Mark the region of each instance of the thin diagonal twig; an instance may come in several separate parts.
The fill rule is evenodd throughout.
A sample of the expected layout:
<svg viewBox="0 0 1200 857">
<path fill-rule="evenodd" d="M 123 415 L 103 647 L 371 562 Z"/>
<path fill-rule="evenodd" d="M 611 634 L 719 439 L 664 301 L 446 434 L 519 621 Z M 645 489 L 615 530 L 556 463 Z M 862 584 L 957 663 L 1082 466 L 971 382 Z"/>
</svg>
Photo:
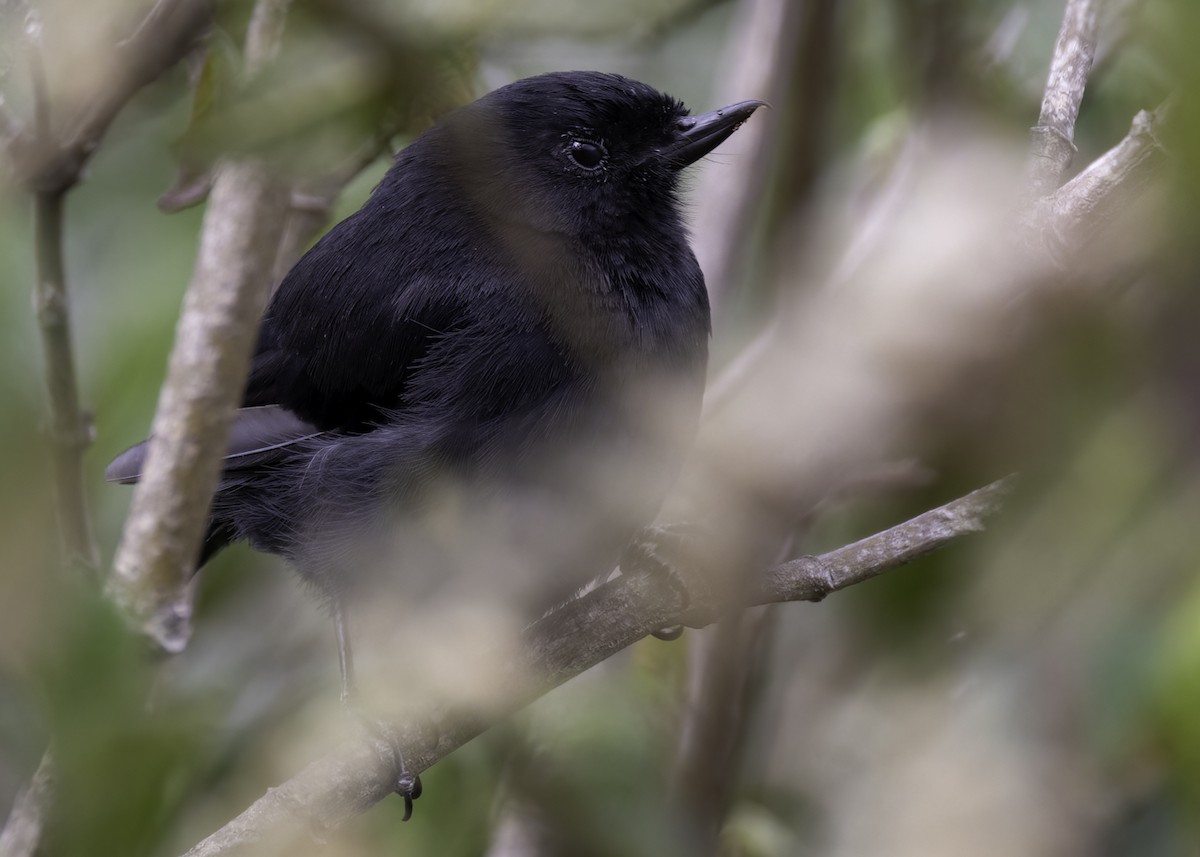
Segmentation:
<svg viewBox="0 0 1200 857">
<path fill-rule="evenodd" d="M 394 729 L 401 753 L 413 771 L 424 770 L 502 718 L 655 630 L 677 621 L 683 604 L 679 590 L 660 575 L 633 574 L 614 579 L 535 623 L 523 636 L 523 660 L 510 665 L 503 681 L 494 683 L 504 695 L 469 711 L 435 710 L 417 721 L 438 723 L 437 735 L 405 724 Z M 395 778 L 388 757 L 364 741 L 353 742 L 310 765 L 292 779 L 272 789 L 233 820 L 188 851 L 184 857 L 216 857 L 269 840 L 275 848 L 314 825 L 319 830 L 333 829 L 389 795 Z M 1003 480 L 855 544 L 823 555 L 783 564 L 758 575 L 743 592 L 746 605 L 793 600 L 818 600 L 833 591 L 866 580 L 982 528 L 984 520 L 997 512 L 1011 485 Z M 688 606 L 689 621 L 710 621 L 729 605 L 694 603 Z"/>
</svg>

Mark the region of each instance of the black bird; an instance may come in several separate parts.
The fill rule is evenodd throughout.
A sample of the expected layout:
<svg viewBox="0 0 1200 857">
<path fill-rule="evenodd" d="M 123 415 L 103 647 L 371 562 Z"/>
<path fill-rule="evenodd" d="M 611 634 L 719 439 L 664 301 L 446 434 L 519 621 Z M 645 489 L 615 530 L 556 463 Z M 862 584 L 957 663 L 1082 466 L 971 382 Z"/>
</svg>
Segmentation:
<svg viewBox="0 0 1200 857">
<path fill-rule="evenodd" d="M 286 558 L 333 606 L 346 694 L 354 682 L 343 608 L 369 582 L 399 577 L 406 598 L 432 581 L 467 581 L 455 590 L 542 610 L 612 566 L 637 530 L 651 522 L 675 477 L 697 423 L 706 369 L 710 314 L 703 276 L 688 243 L 677 194 L 681 171 L 723 142 L 762 102 L 747 101 L 698 116 L 650 86 L 613 74 L 564 71 L 516 81 L 448 115 L 404 150 L 362 209 L 333 228 L 291 270 L 268 305 L 197 568 L 238 539 Z M 120 455 L 106 471 L 110 481 L 135 482 L 144 466 L 145 442 Z M 471 531 L 446 538 L 446 514 Z M 497 562 L 498 550 L 520 553 L 519 561 Z M 408 776 L 402 790 L 411 799 L 420 781 Z"/>
</svg>

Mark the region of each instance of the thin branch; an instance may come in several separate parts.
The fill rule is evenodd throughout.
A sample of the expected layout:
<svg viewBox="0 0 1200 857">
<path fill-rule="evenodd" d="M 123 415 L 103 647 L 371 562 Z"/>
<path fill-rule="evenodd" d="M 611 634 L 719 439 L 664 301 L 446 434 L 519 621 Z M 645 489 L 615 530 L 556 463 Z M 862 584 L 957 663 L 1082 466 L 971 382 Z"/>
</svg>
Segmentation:
<svg viewBox="0 0 1200 857">
<path fill-rule="evenodd" d="M 38 22 L 29 37 L 30 67 L 34 97 L 34 124 L 30 132 L 0 99 L 0 142 L 7 154 L 14 174 L 33 190 L 36 275 L 34 303 L 41 336 L 60 535 L 69 562 L 95 577 L 100 557 L 91 528 L 82 457 L 91 440 L 92 427 L 80 403 L 71 331 L 70 307 L 63 255 L 63 227 L 66 193 L 78 180 L 87 161 L 115 116 L 136 91 L 178 60 L 211 19 L 210 1 L 171 3 L 161 0 L 121 53 L 127 71 L 113 88 L 99 95 L 67 144 L 55 138 Z M 0 835 L 0 855 L 22 857 L 36 852 L 53 795 L 53 753 L 47 750 L 31 783 L 21 792 Z M 171 15 L 186 7 L 192 9 L 191 15 Z M 203 16 L 195 12 L 203 4 Z"/>
<path fill-rule="evenodd" d="M 207 514 L 220 472 L 220 460 L 248 369 L 258 324 L 270 290 L 270 272 L 281 232 L 286 195 L 282 185 L 261 162 L 226 163 L 219 172 L 206 214 L 196 268 L 186 296 L 167 375 L 156 412 L 145 471 L 137 487 L 108 584 L 109 593 L 143 632 L 168 652 L 179 652 L 186 644 L 190 631 L 191 595 L 188 587 L 198 557 Z"/>
<path fill-rule="evenodd" d="M 1101 11 L 1100 32 L 1093 61 L 1093 74 L 1110 66 L 1128 41 L 1142 7 L 1142 0 L 1105 0 L 1104 7 Z"/>
<path fill-rule="evenodd" d="M 144 634 L 169 654 L 183 650 L 190 636 L 192 603 L 191 581 L 221 468 L 220 461 L 249 367 L 259 321 L 271 289 L 271 269 L 281 237 L 286 203 L 286 186 L 262 163 L 248 160 L 223 164 L 218 171 L 205 216 L 196 265 L 188 288 L 167 373 L 153 423 L 145 471 L 137 487 L 108 582 L 108 592 Z M 275 54 L 289 0 L 262 0 L 256 5 L 246 39 L 246 69 L 254 74 Z"/>
<path fill-rule="evenodd" d="M 693 242 L 706 279 L 715 314 L 722 310 L 750 238 L 753 224 L 751 213 L 765 191 L 771 164 L 778 116 L 769 114 L 762 120 L 743 127 L 732 146 L 738 154 L 728 163 L 721 163 L 719 169 L 706 168 L 697 186 L 697 199 L 712 201 L 698 209 Z M 806 5 L 785 0 L 747 0 L 739 11 L 738 33 L 730 40 L 726 73 L 719 98 L 730 101 L 752 98 L 778 101 L 790 76 L 796 53 L 793 48 L 798 39 Z"/>
<path fill-rule="evenodd" d="M 692 854 L 718 854 L 720 836 L 734 799 L 736 782 L 741 768 L 746 726 L 752 721 L 755 675 L 761 675 L 762 663 L 777 613 L 765 606 L 736 612 L 693 634 L 688 650 L 689 672 L 687 701 L 684 708 L 671 787 L 676 804 L 691 822 Z"/>
<path fill-rule="evenodd" d="M 1169 99 L 1152 112 L 1141 111 L 1133 119 L 1129 133 L 1118 144 L 1098 158 L 1084 170 L 1043 202 L 1039 214 L 1042 235 L 1054 258 L 1060 262 L 1067 254 L 1077 251 L 1086 236 L 1095 233 L 1128 200 L 1148 181 L 1163 153 L 1159 132 L 1172 110 Z"/>
<path fill-rule="evenodd" d="M 436 722 L 437 734 L 405 724 L 393 728 L 402 753 L 412 770 L 423 771 L 496 722 L 655 630 L 685 618 L 689 624 L 710 622 L 727 610 L 729 606 L 698 599 L 684 607 L 681 591 L 662 575 L 632 574 L 610 581 L 532 625 L 523 636 L 523 660 L 508 666 L 508 674 L 494 683 L 505 695 L 471 711 L 434 710 L 409 722 Z M 387 755 L 365 741 L 356 741 L 313 763 L 290 780 L 270 790 L 236 818 L 188 851 L 184 857 L 215 857 L 268 840 L 278 847 L 299 830 L 329 831 L 388 796 L 395 778 Z M 765 571 L 745 593 L 747 605 L 795 600 L 819 600 L 829 593 L 875 576 L 925 554 L 961 536 L 981 530 L 984 519 L 998 511 L 1010 484 L 1004 480 L 855 544 L 820 556 L 792 561 Z"/>
<path fill-rule="evenodd" d="M 275 58 L 282 44 L 283 36 L 291 0 L 259 0 L 255 3 L 247 30 L 244 54 L 244 71 L 247 77 L 254 77 L 271 61 Z"/>
<path fill-rule="evenodd" d="M 982 532 L 988 519 L 998 511 L 1003 500 L 1015 487 L 1014 477 L 1007 477 L 899 525 L 818 557 L 800 557 L 770 569 L 762 580 L 762 588 L 756 597 L 756 603 L 775 603 L 793 601 L 819 601 L 831 593 L 865 581 L 926 555 L 967 534 Z"/>
<path fill-rule="evenodd" d="M 18 793 L 0 836 L 0 857 L 32 857 L 36 854 L 46 820 L 46 814 L 53 801 L 54 787 L 54 765 L 52 756 L 48 751 L 43 757 L 39 766 L 29 784 Z"/>
<path fill-rule="evenodd" d="M 212 17 L 212 0 L 160 0 L 130 37 L 118 46 L 115 71 L 104 79 L 103 88 L 85 101 L 88 106 L 80 116 L 63 123 L 57 139 L 41 139 L 38 145 L 19 145 L 28 135 L 16 138 L 8 148 L 19 178 L 29 186 L 39 190 L 64 190 L 77 183 L 86 164 L 120 111 L 140 90 L 178 62 L 208 31 Z"/>
<path fill-rule="evenodd" d="M 277 286 L 307 249 L 309 245 L 328 222 L 342 192 L 349 183 L 387 151 L 395 129 L 389 127 L 382 130 L 348 157 L 342 165 L 326 175 L 299 184 L 293 189 L 284 232 L 274 264 L 273 281 Z"/>
<path fill-rule="evenodd" d="M 72 343 L 68 293 L 63 260 L 63 216 L 65 192 L 47 191 L 35 194 L 35 236 L 37 264 L 37 278 L 34 300 L 41 335 L 58 514 L 62 540 L 69 561 L 94 575 L 98 564 L 98 552 L 93 536 L 87 505 L 83 457 L 91 438 L 91 428 L 81 408 Z"/>
<path fill-rule="evenodd" d="M 26 135 L 24 124 L 9 107 L 0 91 L 0 147 L 10 151 L 18 151 L 25 145 Z"/>
<path fill-rule="evenodd" d="M 213 13 L 213 0 L 159 0 L 135 33 L 121 44 L 118 69 L 110 88 L 100 94 L 91 110 L 81 119 L 67 142 L 68 147 L 87 157 L 95 150 L 120 111 L 134 95 L 180 61 L 210 29 Z"/>
<path fill-rule="evenodd" d="M 1074 153 L 1074 128 L 1096 49 L 1099 0 L 1068 0 L 1046 83 L 1038 124 L 1031 131 L 1030 183 L 1034 198 L 1039 198 L 1057 189 Z"/>
<path fill-rule="evenodd" d="M 1019 41 L 1027 26 L 1030 18 L 1030 10 L 1024 2 L 1016 2 L 1001 19 L 986 42 L 983 52 L 988 70 L 1007 65 L 1016 51 Z"/>
<path fill-rule="evenodd" d="M 886 178 L 857 215 L 859 227 L 849 239 L 836 265 L 822 287 L 830 290 L 842 288 L 860 274 L 865 263 L 877 249 L 904 211 L 904 202 L 910 197 L 915 177 L 915 168 L 926 142 L 921 128 L 915 128 L 907 137 Z M 704 399 L 704 415 L 711 416 L 730 403 L 736 394 L 770 356 L 781 327 L 776 313 L 763 328 L 724 368 L 707 386 Z"/>
</svg>

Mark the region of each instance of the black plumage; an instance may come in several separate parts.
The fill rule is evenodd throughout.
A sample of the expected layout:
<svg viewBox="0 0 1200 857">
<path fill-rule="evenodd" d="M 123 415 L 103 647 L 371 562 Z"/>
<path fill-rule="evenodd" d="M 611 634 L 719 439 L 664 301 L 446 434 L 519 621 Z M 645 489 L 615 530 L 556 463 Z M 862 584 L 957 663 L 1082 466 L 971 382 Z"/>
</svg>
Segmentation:
<svg viewBox="0 0 1200 857">
<path fill-rule="evenodd" d="M 642 83 L 611 74 L 569 71 L 516 81 L 451 114 L 406 148 L 363 207 L 324 236 L 289 272 L 268 306 L 199 565 L 237 539 L 282 556 L 336 605 L 378 570 L 419 594 L 420 580 L 468 579 L 470 591 L 499 593 L 539 610 L 609 567 L 638 527 L 649 523 L 674 479 L 697 421 L 706 365 L 709 311 L 703 277 L 688 243 L 677 195 L 681 170 L 721 143 L 759 104 L 751 101 L 693 118 L 679 102 Z M 459 568 L 503 549 L 522 551 L 529 579 L 495 581 L 490 570 Z M 112 463 L 109 478 L 136 482 L 145 450 L 140 444 Z M 446 509 L 471 527 L 466 551 L 445 534 Z"/>
</svg>

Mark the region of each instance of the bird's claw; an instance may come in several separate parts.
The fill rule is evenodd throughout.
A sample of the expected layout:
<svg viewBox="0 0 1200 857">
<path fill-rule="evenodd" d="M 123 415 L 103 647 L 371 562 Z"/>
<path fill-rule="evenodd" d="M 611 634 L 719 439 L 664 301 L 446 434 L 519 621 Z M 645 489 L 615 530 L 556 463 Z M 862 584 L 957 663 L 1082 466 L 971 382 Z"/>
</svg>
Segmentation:
<svg viewBox="0 0 1200 857">
<path fill-rule="evenodd" d="M 419 775 L 411 773 L 403 769 L 403 761 L 400 757 L 400 772 L 396 781 L 395 792 L 404 799 L 405 810 L 402 820 L 407 822 L 412 817 L 413 809 L 413 801 L 420 797 L 423 791 L 422 783 Z"/>
<path fill-rule="evenodd" d="M 352 697 L 346 706 L 370 738 L 385 745 L 390 755 L 391 768 L 395 773 L 393 791 L 404 799 L 404 808 L 403 822 L 410 820 L 413 812 L 413 802 L 421 796 L 423 787 L 419 774 L 409 771 L 398 741 L 387 724 L 367 716 L 358 704 L 356 697 Z"/>
</svg>

